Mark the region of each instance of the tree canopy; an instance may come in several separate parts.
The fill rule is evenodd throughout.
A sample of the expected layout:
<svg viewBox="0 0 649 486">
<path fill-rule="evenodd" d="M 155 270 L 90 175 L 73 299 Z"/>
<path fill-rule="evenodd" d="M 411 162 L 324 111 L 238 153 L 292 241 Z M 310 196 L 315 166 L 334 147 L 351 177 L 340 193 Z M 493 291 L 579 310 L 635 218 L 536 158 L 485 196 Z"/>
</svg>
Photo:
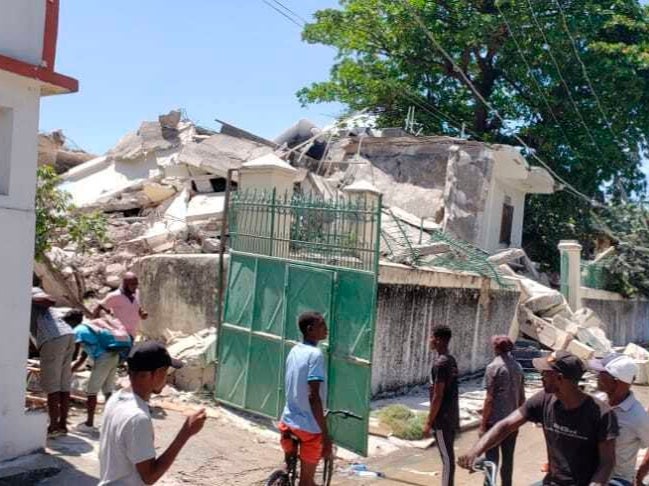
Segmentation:
<svg viewBox="0 0 649 486">
<path fill-rule="evenodd" d="M 352 111 L 366 108 L 377 114 L 382 125 L 402 126 L 409 107 L 416 106 L 416 118 L 427 134 L 459 135 L 464 124 L 468 137 L 483 141 L 521 145 L 513 136 L 517 135 L 557 174 L 590 198 L 600 200 L 644 193 L 646 185 L 641 162 L 646 155 L 649 124 L 649 9 L 635 0 L 407 0 L 340 0 L 340 8 L 318 11 L 302 33 L 307 42 L 332 46 L 338 53 L 329 78 L 304 88 L 297 94 L 304 104 L 335 101 L 345 104 Z M 558 238 L 584 237 L 589 229 L 590 203 L 561 191 L 553 196 L 529 197 L 525 229 L 528 253 L 541 262 L 556 263 Z M 503 118 L 504 122 L 482 103 L 461 74 L 460 70 Z M 417 17 L 455 62 L 446 59 L 419 25 Z"/>
</svg>

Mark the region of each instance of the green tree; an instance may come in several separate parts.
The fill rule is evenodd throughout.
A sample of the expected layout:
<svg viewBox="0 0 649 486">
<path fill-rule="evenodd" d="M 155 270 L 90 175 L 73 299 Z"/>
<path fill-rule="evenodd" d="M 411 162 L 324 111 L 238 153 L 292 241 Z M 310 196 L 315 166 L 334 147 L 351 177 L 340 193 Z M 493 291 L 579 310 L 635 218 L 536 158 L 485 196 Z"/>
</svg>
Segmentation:
<svg viewBox="0 0 649 486">
<path fill-rule="evenodd" d="M 616 291 L 628 297 L 633 297 L 639 294 L 649 298 L 649 214 L 642 204 L 631 203 L 620 203 L 593 214 L 594 230 L 609 237 L 614 242 L 615 250 L 609 257 L 603 258 L 602 263 L 604 270 L 605 284 L 608 290 Z"/>
<path fill-rule="evenodd" d="M 329 45 L 338 51 L 329 79 L 302 89 L 297 95 L 303 104 L 335 101 L 343 103 L 351 110 L 368 109 L 378 114 L 381 124 L 401 126 L 410 105 L 417 107 L 417 120 L 428 134 L 458 135 L 464 123 L 473 139 L 517 145 L 516 134 L 558 174 L 590 198 L 601 200 L 619 193 L 638 194 L 645 190 L 645 179 L 641 171 L 642 157 L 647 155 L 647 136 L 649 132 L 649 20 L 649 10 L 636 0 L 409 0 L 408 6 L 401 0 L 340 0 L 340 8 L 317 11 L 314 22 L 304 27 L 303 38 L 308 42 Z M 556 263 L 558 238 L 583 237 L 588 228 L 589 203 L 561 191 L 554 196 L 530 197 L 525 232 L 528 252 L 539 261 Z M 504 123 L 480 102 L 458 70 L 439 52 L 416 21 L 415 13 L 484 97 L 504 118 Z"/>
<path fill-rule="evenodd" d="M 105 216 L 100 213 L 85 213 L 78 210 L 70 201 L 70 194 L 57 188 L 60 180 L 53 168 L 49 166 L 39 166 L 37 174 L 37 184 L 35 202 L 36 223 L 35 228 L 35 258 L 45 264 L 59 284 L 68 290 L 67 293 L 77 306 L 83 307 L 83 296 L 74 294 L 58 267 L 52 262 L 46 253 L 55 246 L 62 247 L 73 246 L 78 253 L 83 253 L 94 245 L 100 245 L 107 240 L 107 224 Z M 78 273 L 74 276 L 79 279 Z"/>
</svg>

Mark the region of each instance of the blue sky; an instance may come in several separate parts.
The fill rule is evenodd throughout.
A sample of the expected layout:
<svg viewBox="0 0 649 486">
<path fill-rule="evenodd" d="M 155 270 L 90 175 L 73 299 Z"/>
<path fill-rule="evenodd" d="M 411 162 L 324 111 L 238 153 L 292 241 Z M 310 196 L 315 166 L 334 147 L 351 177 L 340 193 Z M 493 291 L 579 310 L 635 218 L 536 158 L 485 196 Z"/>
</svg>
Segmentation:
<svg viewBox="0 0 649 486">
<path fill-rule="evenodd" d="M 156 119 L 159 114 L 174 108 L 184 108 L 192 119 L 207 126 L 215 126 L 214 117 L 229 122 L 271 139 L 303 116 L 321 125 L 330 123 L 341 107 L 321 105 L 302 109 L 295 96 L 297 90 L 313 81 L 326 79 L 335 52 L 328 47 L 307 45 L 301 41 L 299 28 L 283 18 L 260 0 L 193 0 L 189 2 L 142 0 L 113 0 L 109 2 L 82 0 L 61 0 L 57 71 L 78 78 L 81 92 L 71 95 L 45 98 L 42 103 L 41 130 L 48 131 L 61 128 L 71 140 L 86 150 L 102 153 L 114 145 L 122 135 L 137 128 L 142 120 Z M 315 10 L 337 5 L 337 0 L 287 0 L 286 4 L 307 19 Z"/>
<path fill-rule="evenodd" d="M 47 131 L 61 128 L 73 142 L 85 149 L 99 154 L 109 149 L 126 133 L 136 129 L 141 121 L 155 119 L 159 114 L 175 108 L 184 108 L 194 121 L 207 126 L 215 126 L 214 117 L 224 120 L 271 139 L 303 116 L 321 125 L 329 124 L 342 107 L 335 105 L 316 105 L 302 109 L 295 96 L 297 90 L 313 81 L 325 80 L 335 57 L 332 48 L 302 43 L 299 29 L 259 0 L 193 0 L 189 2 L 174 2 L 170 0 L 113 0 L 109 2 L 92 0 L 61 0 L 61 7 L 57 70 L 80 79 L 80 93 L 46 98 L 42 102 L 41 129 Z M 338 5 L 337 0 L 284 0 L 285 4 L 307 19 L 316 10 Z"/>
</svg>

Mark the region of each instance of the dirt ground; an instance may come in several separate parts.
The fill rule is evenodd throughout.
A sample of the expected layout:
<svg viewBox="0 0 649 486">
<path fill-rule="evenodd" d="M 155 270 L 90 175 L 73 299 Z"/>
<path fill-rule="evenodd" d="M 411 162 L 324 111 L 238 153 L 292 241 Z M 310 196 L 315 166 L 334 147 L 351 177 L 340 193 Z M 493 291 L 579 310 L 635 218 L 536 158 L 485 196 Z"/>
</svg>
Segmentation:
<svg viewBox="0 0 649 486">
<path fill-rule="evenodd" d="M 209 418 L 202 432 L 188 443 L 166 476 L 158 483 L 165 486 L 180 485 L 220 485 L 237 486 L 260 485 L 272 470 L 280 464 L 282 454 L 277 442 L 277 435 L 269 429 L 269 424 L 254 424 L 232 414 L 216 409 L 215 418 Z M 371 470 L 383 472 L 387 478 L 369 480 L 365 478 L 347 476 L 343 471 L 350 463 L 344 460 L 337 460 L 337 473 L 333 484 L 345 486 L 383 485 L 388 486 L 409 485 L 420 486 L 438 484 L 441 471 L 441 462 L 436 447 L 425 450 L 409 447 L 403 447 L 386 455 L 362 459 Z M 55 486 L 77 486 L 96 485 L 99 471 L 97 456 L 98 440 L 73 433 L 69 436 L 48 441 L 48 459 L 56 458 L 63 470 L 59 474 L 32 484 Z M 520 432 L 516 450 L 514 484 L 527 485 L 541 478 L 540 468 L 546 457 L 545 446 L 541 430 L 531 425 L 526 425 Z M 184 420 L 184 415 L 177 411 L 156 409 L 154 421 L 157 447 L 160 454 L 171 441 Z M 456 455 L 465 451 L 478 439 L 476 430 L 463 433 L 456 441 Z M 482 478 L 458 469 L 455 484 L 462 486 L 481 484 Z M 649 387 L 636 387 L 635 393 L 644 405 L 649 405 Z M 82 410 L 76 410 L 71 419 L 72 424 L 82 421 Z"/>
</svg>

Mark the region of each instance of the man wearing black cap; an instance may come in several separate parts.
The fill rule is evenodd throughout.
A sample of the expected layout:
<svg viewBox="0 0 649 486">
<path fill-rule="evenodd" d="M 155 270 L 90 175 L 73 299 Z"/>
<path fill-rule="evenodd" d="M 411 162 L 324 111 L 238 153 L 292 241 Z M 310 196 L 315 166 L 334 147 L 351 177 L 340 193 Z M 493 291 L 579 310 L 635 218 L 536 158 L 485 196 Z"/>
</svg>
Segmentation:
<svg viewBox="0 0 649 486">
<path fill-rule="evenodd" d="M 577 357 L 566 351 L 556 351 L 546 358 L 534 359 L 534 367 L 541 372 L 544 389 L 525 402 L 521 407 L 499 422 L 482 437 L 469 453 L 461 457 L 458 462 L 461 467 L 471 470 L 477 457 L 499 444 L 528 421 L 543 425 L 550 469 L 542 484 L 553 486 L 582 486 L 607 485 L 615 463 L 615 439 L 618 434 L 618 425 L 614 414 L 608 405 L 586 394 L 577 386 L 586 368 Z"/>
<path fill-rule="evenodd" d="M 121 390 L 112 396 L 105 407 L 99 454 L 100 464 L 100 477 L 99 486 L 106 485 L 132 486 L 146 484 L 155 484 L 169 468 L 182 448 L 190 438 L 201 430 L 206 419 L 204 408 L 188 417 L 174 440 L 163 454 L 156 458 L 153 426 L 147 402 L 153 393 L 160 393 L 166 384 L 167 372 L 170 367 L 180 368 L 182 363 L 172 358 L 164 346 L 158 342 L 148 341 L 133 348 L 127 360 L 131 388 Z"/>
</svg>

